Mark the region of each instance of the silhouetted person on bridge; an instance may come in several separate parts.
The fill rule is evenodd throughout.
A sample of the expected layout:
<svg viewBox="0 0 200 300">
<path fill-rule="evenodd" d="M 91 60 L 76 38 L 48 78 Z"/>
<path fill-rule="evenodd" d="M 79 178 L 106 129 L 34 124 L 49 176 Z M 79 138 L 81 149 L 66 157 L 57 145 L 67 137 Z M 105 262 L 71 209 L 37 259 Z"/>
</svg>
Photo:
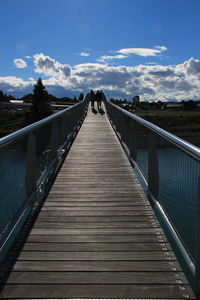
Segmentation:
<svg viewBox="0 0 200 300">
<path fill-rule="evenodd" d="M 93 90 L 92 89 L 90 93 L 91 99 L 91 108 L 94 109 L 94 105 L 96 98 L 96 96 Z"/>
<path fill-rule="evenodd" d="M 102 108 L 101 106 L 102 100 L 102 91 L 97 91 L 96 96 L 97 103 L 97 107 L 99 111 L 100 112 Z"/>
<path fill-rule="evenodd" d="M 97 109 L 96 111 L 95 106 L 96 96 L 93 90 L 92 89 L 90 93 L 91 99 L 91 108 L 93 113 L 97 114 Z"/>
</svg>

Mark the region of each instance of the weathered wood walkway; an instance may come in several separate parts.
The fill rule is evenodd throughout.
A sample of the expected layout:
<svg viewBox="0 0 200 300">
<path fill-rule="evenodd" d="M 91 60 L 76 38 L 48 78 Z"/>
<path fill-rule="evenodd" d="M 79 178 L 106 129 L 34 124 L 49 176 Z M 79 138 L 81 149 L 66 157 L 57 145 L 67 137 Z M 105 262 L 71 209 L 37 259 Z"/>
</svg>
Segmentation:
<svg viewBox="0 0 200 300">
<path fill-rule="evenodd" d="M 105 115 L 95 114 L 89 111 L 88 115 L 53 186 L 24 247 L 16 262 L 4 288 L 0 294 L 0 298 L 128 298 L 160 298 L 177 299 L 186 298 L 195 299 L 192 291 L 163 233 L 122 149 Z"/>
</svg>

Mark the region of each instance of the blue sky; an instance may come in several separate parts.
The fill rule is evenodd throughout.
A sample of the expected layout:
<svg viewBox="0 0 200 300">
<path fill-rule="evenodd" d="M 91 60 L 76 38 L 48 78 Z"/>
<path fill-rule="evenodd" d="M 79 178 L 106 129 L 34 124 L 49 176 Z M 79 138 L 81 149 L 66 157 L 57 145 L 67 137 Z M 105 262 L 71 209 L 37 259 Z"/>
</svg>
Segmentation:
<svg viewBox="0 0 200 300">
<path fill-rule="evenodd" d="M 200 99 L 200 40 L 199 36 L 200 28 L 200 0 L 194 0 L 58 0 L 1 0 L 0 35 L 1 39 L 0 50 L 0 89 L 7 93 L 17 96 L 21 96 L 32 91 L 35 81 L 41 76 L 48 91 L 56 96 L 74 96 L 92 89 L 103 89 L 109 97 L 118 97 L 130 99 L 137 94 L 141 96 L 141 100 L 175 100 Z"/>
</svg>

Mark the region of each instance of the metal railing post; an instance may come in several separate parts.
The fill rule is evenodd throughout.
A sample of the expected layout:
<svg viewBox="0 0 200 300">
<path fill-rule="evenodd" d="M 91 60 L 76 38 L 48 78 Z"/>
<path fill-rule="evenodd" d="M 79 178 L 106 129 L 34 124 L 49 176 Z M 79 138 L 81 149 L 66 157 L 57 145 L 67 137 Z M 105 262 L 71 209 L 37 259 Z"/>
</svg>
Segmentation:
<svg viewBox="0 0 200 300">
<path fill-rule="evenodd" d="M 122 140 L 126 145 L 127 146 L 128 146 L 129 138 L 128 139 L 129 135 L 129 131 L 130 127 L 129 126 L 130 118 L 126 117 L 128 116 L 122 115 Z"/>
<path fill-rule="evenodd" d="M 62 118 L 58 118 L 57 120 L 58 136 L 59 144 L 63 144 L 64 142 L 65 137 L 64 134 L 64 121 L 63 116 Z"/>
<path fill-rule="evenodd" d="M 129 140 L 128 144 L 129 150 L 129 157 L 130 155 L 129 159 L 133 159 L 133 161 L 136 161 L 137 155 L 137 132 L 135 124 L 136 123 L 131 120 L 130 119 L 129 126 Z"/>
<path fill-rule="evenodd" d="M 196 244 L 195 242 L 196 248 L 196 256 L 195 273 L 195 287 L 196 293 L 199 297 L 200 295 L 200 177 L 199 175 L 198 182 L 198 186 L 197 203 L 197 212 L 196 229 Z"/>
<path fill-rule="evenodd" d="M 151 192 L 156 200 L 158 195 L 159 179 L 159 169 L 157 151 L 156 140 L 155 135 L 154 133 L 150 133 L 148 139 L 148 193 L 150 197 Z"/>
<path fill-rule="evenodd" d="M 51 156 L 51 160 L 54 160 L 55 159 L 57 155 L 58 143 L 58 129 L 57 120 L 54 120 L 52 126 L 51 134 L 50 145 Z"/>
<path fill-rule="evenodd" d="M 25 174 L 26 190 L 29 198 L 31 196 L 36 189 L 36 144 L 35 137 L 33 133 L 30 133 L 28 137 L 28 142 L 26 156 L 26 176 Z"/>
</svg>

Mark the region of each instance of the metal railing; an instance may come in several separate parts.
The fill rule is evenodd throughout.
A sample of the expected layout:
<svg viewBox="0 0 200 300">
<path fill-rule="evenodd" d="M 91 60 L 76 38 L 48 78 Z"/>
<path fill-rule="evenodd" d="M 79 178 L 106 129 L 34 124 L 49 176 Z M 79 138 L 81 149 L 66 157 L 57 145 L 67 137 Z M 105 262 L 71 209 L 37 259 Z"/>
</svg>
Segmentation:
<svg viewBox="0 0 200 300">
<path fill-rule="evenodd" d="M 56 173 L 65 157 L 87 113 L 87 109 L 89 101 L 89 94 L 87 94 L 84 99 L 79 103 L 52 115 L 0 139 L 0 231 L 0 262 L 2 262 L 10 246 L 36 203 L 45 197 L 56 175 Z"/>
<path fill-rule="evenodd" d="M 106 108 L 107 114 L 114 129 L 125 150 L 128 157 L 137 174 L 153 208 L 177 256 L 182 267 L 196 294 L 200 296 L 200 149 L 197 147 L 156 126 L 149 122 L 121 108 L 107 100 L 105 96 L 104 101 Z"/>
</svg>

